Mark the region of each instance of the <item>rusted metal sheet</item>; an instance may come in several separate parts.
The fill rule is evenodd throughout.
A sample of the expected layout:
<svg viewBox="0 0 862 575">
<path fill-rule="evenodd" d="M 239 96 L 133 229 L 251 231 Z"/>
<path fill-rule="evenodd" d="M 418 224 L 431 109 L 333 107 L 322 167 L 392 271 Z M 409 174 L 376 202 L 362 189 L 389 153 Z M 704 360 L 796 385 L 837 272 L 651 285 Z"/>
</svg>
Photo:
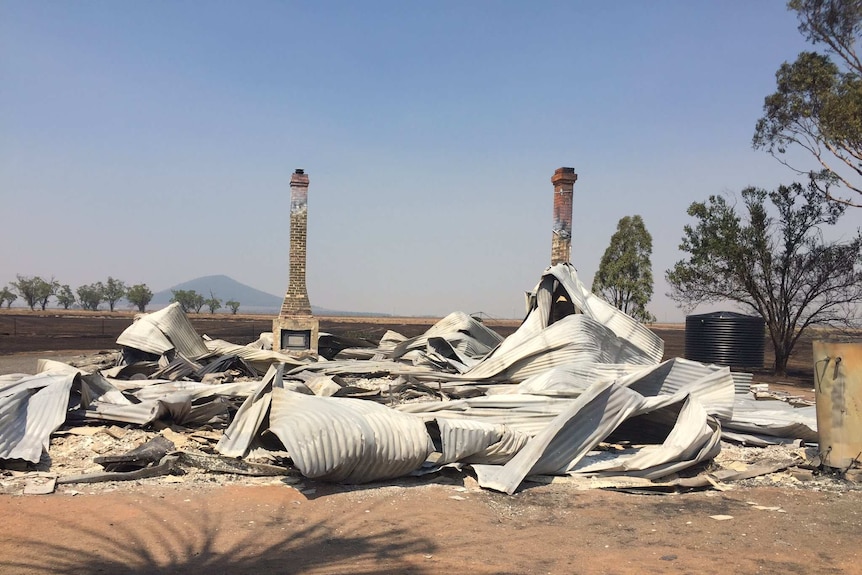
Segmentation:
<svg viewBox="0 0 862 575">
<path fill-rule="evenodd" d="M 814 341 L 813 346 L 815 385 L 816 413 L 821 459 L 826 466 L 843 469 L 862 465 L 862 342 L 838 342 Z"/>
</svg>

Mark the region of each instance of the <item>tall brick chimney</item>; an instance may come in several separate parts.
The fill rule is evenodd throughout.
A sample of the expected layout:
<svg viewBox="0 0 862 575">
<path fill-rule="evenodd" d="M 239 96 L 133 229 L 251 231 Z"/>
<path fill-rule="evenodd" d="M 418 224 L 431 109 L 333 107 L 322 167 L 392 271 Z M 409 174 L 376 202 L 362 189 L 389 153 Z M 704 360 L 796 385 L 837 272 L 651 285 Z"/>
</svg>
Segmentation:
<svg viewBox="0 0 862 575">
<path fill-rule="evenodd" d="M 306 284 L 307 238 L 307 195 L 309 179 L 302 169 L 297 169 L 290 179 L 291 194 L 290 213 L 290 237 L 289 256 L 290 268 L 289 285 L 285 295 L 279 316 L 273 321 L 273 349 L 284 351 L 310 351 L 317 353 L 319 323 L 312 315 Z"/>
<path fill-rule="evenodd" d="M 577 180 L 577 175 L 572 167 L 562 167 L 557 169 L 551 179 L 554 187 L 552 251 L 551 256 L 551 265 L 571 261 L 571 230 L 573 205 L 572 201 L 574 184 Z"/>
</svg>

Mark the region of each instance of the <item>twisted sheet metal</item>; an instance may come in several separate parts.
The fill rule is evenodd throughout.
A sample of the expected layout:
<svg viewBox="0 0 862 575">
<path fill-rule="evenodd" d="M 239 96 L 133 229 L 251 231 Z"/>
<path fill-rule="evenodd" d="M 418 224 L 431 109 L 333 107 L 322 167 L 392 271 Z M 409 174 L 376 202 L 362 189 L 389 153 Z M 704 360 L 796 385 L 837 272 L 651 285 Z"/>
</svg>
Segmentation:
<svg viewBox="0 0 862 575">
<path fill-rule="evenodd" d="M 610 474 L 629 473 L 649 478 L 658 478 L 714 457 L 720 448 L 720 427 L 714 418 L 710 418 L 700 403 L 686 392 L 646 397 L 631 389 L 615 383 L 594 385 L 525 445 L 509 462 L 502 466 L 474 465 L 480 486 L 512 494 L 527 475 L 538 474 L 558 475 L 575 472 L 605 472 Z M 615 440 L 627 439 L 637 443 L 639 438 L 636 424 L 624 428 L 623 423 L 648 414 L 675 418 L 674 423 L 660 445 L 619 456 L 608 461 L 579 468 L 579 462 L 600 442 L 615 434 Z"/>
<path fill-rule="evenodd" d="M 48 452 L 50 436 L 65 420 L 69 402 L 70 391 L 74 383 L 79 382 L 79 373 L 47 372 L 32 376 L 25 376 L 13 381 L 8 380 L 0 382 L 0 460 L 19 459 L 32 463 L 38 463 L 43 451 Z"/>
<path fill-rule="evenodd" d="M 272 389 L 283 386 L 283 380 L 284 364 L 277 364 L 271 366 L 253 393 L 248 396 L 235 415 L 233 420 L 216 446 L 216 450 L 223 455 L 230 457 L 242 457 L 247 454 L 254 440 L 261 431 L 261 426 L 270 410 Z"/>
<path fill-rule="evenodd" d="M 272 364 L 282 363 L 292 368 L 305 366 L 310 363 L 306 360 L 301 360 L 284 353 L 262 349 L 255 343 L 244 346 L 237 345 L 223 340 L 216 339 L 204 341 L 208 352 L 220 355 L 236 355 L 248 363 L 259 373 L 265 373 Z"/>
<path fill-rule="evenodd" d="M 757 445 L 756 437 L 761 436 L 760 440 L 765 443 L 770 443 L 768 437 L 775 438 L 797 438 L 812 442 L 818 441 L 817 429 L 816 410 L 814 406 L 801 407 L 797 408 L 780 401 L 759 401 L 750 396 L 736 395 L 734 405 L 733 417 L 722 422 L 723 427 L 729 431 L 741 434 L 749 434 L 753 435 L 751 443 Z"/>
<path fill-rule="evenodd" d="M 547 269 L 544 277 L 552 276 L 558 280 L 576 307 L 589 317 L 607 327 L 619 337 L 631 343 L 640 350 L 655 363 L 662 360 L 664 348 L 664 342 L 650 330 L 641 323 L 591 292 L 579 279 L 574 267 L 569 263 L 561 263 Z"/>
<path fill-rule="evenodd" d="M 272 400 L 269 431 L 279 438 L 296 466 L 306 477 L 345 483 L 358 483 L 399 477 L 419 468 L 433 450 L 433 445 L 421 419 L 395 411 L 374 403 L 357 399 L 309 396 L 274 387 L 271 394 Z"/>
<path fill-rule="evenodd" d="M 459 350 L 464 351 L 468 348 L 474 350 L 473 355 L 477 356 L 486 354 L 504 340 L 501 336 L 464 312 L 454 312 L 439 321 L 421 335 L 398 343 L 385 356 L 393 359 L 397 359 L 413 349 L 425 349 L 429 338 L 440 337 L 445 339 L 452 338 L 453 347 L 461 346 Z"/>
<path fill-rule="evenodd" d="M 709 417 L 699 402 L 689 396 L 684 399 L 681 408 L 676 401 L 664 408 L 648 413 L 666 417 L 672 424 L 661 444 L 643 446 L 624 451 L 610 451 L 601 462 L 591 463 L 582 460 L 570 471 L 585 474 L 618 475 L 622 473 L 652 479 L 660 478 L 716 456 L 720 450 L 721 428 L 716 419 Z M 668 413 L 656 413 L 663 411 Z"/>
<path fill-rule="evenodd" d="M 529 435 L 500 424 L 492 424 L 474 420 L 464 419 L 436 418 L 435 422 L 440 434 L 441 446 L 441 457 L 437 464 L 443 464 L 455 462 L 472 463 L 503 464 L 510 460 L 529 440 Z"/>
<path fill-rule="evenodd" d="M 697 399 L 709 415 L 724 419 L 730 419 L 733 413 L 734 401 L 734 381 L 728 368 L 703 364 L 679 358 L 674 358 L 647 370 L 625 376 L 619 380 L 620 385 L 625 385 L 645 396 L 676 395 L 683 392 Z"/>
<path fill-rule="evenodd" d="M 97 400 L 105 403 L 119 405 L 128 405 L 132 403 L 130 399 L 123 395 L 122 391 L 100 373 L 89 373 L 83 372 L 78 368 L 58 361 L 40 358 L 37 362 L 37 373 L 51 372 L 75 375 L 80 374 L 78 390 L 81 396 L 81 405 L 86 406 Z"/>
<path fill-rule="evenodd" d="M 202 338 L 196 331 L 178 303 L 174 303 L 161 310 L 147 314 L 138 316 L 132 325 L 122 332 L 117 340 L 117 344 L 162 356 L 162 354 L 174 348 L 179 353 L 193 360 L 207 355 L 209 352 Z"/>
<path fill-rule="evenodd" d="M 583 394 L 524 446 L 509 462 L 502 466 L 474 465 L 478 481 L 481 486 L 510 494 L 514 492 L 528 474 L 566 474 L 590 450 L 606 437 L 623 421 L 643 405 L 643 396 L 623 386 L 612 384 L 596 384 Z"/>
</svg>

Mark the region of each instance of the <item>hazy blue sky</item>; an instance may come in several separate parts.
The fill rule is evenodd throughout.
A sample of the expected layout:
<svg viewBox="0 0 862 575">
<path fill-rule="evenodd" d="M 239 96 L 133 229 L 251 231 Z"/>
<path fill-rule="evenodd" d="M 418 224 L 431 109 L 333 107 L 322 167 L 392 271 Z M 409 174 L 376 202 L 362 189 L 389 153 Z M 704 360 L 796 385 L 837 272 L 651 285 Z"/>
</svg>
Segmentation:
<svg viewBox="0 0 862 575">
<path fill-rule="evenodd" d="M 562 165 L 576 168 L 572 261 L 588 286 L 621 216 L 641 214 L 654 240 L 655 297 L 649 307 L 660 321 L 681 321 L 684 316 L 667 298 L 663 272 L 681 257 L 678 247 L 690 202 L 756 185 L 772 188 L 794 176 L 767 154 L 750 149 L 753 128 L 779 65 L 807 48 L 782 0 L 561 2 L 447 1 L 406 2 L 0 1 L 0 285 L 20 274 L 51 276 L 74 287 L 111 276 L 159 290 L 202 275 L 222 273 L 279 296 L 288 285 L 289 176 L 299 166 L 310 175 L 308 284 L 312 303 L 326 308 L 406 314 L 443 314 L 456 310 L 511 317 L 522 314 L 524 290 L 532 288 L 549 262 L 552 224 L 552 173 Z M 862 218 L 858 210 L 845 217 L 847 234 Z"/>
</svg>

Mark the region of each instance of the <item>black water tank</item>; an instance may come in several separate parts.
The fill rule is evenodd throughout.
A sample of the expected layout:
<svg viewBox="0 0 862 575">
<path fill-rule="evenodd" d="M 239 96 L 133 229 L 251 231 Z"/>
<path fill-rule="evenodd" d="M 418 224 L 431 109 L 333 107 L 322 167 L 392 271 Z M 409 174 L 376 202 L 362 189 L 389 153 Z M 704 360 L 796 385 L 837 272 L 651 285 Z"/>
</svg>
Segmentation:
<svg viewBox="0 0 862 575">
<path fill-rule="evenodd" d="M 765 332 L 765 322 L 761 317 L 751 316 L 730 312 L 714 312 L 714 313 L 686 316 L 685 349 L 685 359 L 739 368 L 762 367 L 764 362 Z"/>
</svg>

